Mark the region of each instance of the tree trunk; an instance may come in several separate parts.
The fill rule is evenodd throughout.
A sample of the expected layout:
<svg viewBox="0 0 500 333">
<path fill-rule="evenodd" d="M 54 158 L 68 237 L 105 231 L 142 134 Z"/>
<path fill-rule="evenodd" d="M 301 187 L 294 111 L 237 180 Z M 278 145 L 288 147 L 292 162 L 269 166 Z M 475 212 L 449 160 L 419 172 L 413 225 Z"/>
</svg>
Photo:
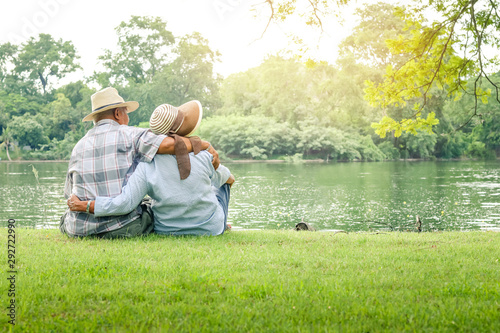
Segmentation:
<svg viewBox="0 0 500 333">
<path fill-rule="evenodd" d="M 43 89 L 43 93 L 45 96 L 46 92 L 47 79 L 43 77 L 42 73 L 38 72 L 39 76 L 40 79 L 42 84 Z"/>
<path fill-rule="evenodd" d="M 9 153 L 9 143 L 10 142 L 6 141 L 6 152 L 8 159 L 10 162 L 12 161 Z"/>
</svg>

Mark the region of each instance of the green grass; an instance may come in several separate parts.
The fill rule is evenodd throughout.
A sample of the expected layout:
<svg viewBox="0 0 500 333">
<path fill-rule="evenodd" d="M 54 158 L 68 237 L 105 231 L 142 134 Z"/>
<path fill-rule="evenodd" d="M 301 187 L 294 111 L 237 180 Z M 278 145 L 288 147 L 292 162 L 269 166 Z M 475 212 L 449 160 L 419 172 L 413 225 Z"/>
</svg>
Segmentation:
<svg viewBox="0 0 500 333">
<path fill-rule="evenodd" d="M 155 236 L 125 240 L 87 240 L 69 239 L 55 230 L 17 229 L 17 331 L 30 332 L 109 332 L 212 331 L 235 332 L 328 332 L 433 331 L 500 332 L 500 233 L 474 232 L 358 234 L 343 234 L 283 231 L 233 231 L 221 237 L 167 237 Z M 0 285 L 3 310 L 7 303 L 7 279 L 2 277 Z M 6 331 L 10 329 L 4 313 L 1 327 Z M 6 244 L 7 229 L 0 229 L 2 241 Z"/>
</svg>

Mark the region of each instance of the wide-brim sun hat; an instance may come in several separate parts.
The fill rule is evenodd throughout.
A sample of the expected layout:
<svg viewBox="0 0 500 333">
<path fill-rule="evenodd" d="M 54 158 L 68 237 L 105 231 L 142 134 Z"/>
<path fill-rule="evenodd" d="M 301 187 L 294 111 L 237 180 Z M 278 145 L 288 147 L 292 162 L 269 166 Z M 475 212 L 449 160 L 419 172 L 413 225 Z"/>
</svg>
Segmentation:
<svg viewBox="0 0 500 333">
<path fill-rule="evenodd" d="M 125 102 L 123 98 L 119 95 L 117 89 L 109 87 L 95 93 L 91 96 L 92 108 L 92 112 L 83 118 L 82 122 L 94 120 L 95 115 L 108 110 L 120 107 L 127 107 L 127 113 L 133 112 L 139 107 L 139 103 L 135 101 L 129 101 Z"/>
<path fill-rule="evenodd" d="M 176 134 L 182 136 L 189 136 L 196 131 L 200 124 L 203 114 L 202 104 L 196 100 L 192 100 L 178 107 L 173 106 L 169 104 L 162 104 L 155 109 L 150 119 L 150 127 L 153 133 L 166 135 L 170 133 Z"/>
</svg>

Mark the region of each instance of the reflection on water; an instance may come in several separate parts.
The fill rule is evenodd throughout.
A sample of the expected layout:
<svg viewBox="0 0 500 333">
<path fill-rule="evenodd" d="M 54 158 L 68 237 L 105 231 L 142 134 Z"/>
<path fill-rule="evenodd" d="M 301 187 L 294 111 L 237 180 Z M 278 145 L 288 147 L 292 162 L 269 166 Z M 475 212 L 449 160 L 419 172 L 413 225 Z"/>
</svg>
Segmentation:
<svg viewBox="0 0 500 333">
<path fill-rule="evenodd" d="M 300 164 L 227 164 L 238 180 L 232 188 L 229 221 L 235 229 L 273 229 L 290 228 L 302 220 L 312 224 L 319 230 L 415 230 L 416 215 L 421 217 L 423 231 L 440 230 L 500 230 L 500 177 L 498 161 L 466 161 L 462 162 L 392 162 L 370 163 Z M 12 217 L 21 225 L 32 226 L 39 228 L 56 227 L 60 216 L 66 208 L 63 192 L 67 163 L 33 163 L 39 173 L 39 187 L 28 163 L 1 163 L 0 164 L 0 199 L 3 207 L 0 216 L 3 225 Z"/>
</svg>

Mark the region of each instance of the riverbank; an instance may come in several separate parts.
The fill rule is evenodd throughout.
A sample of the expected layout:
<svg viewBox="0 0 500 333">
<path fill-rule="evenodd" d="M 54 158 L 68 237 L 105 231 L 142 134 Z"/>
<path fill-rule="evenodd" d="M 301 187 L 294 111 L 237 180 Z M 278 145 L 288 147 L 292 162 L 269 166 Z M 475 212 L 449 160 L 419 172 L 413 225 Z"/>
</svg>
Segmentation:
<svg viewBox="0 0 500 333">
<path fill-rule="evenodd" d="M 273 159 L 271 160 L 260 160 L 244 159 L 238 160 L 234 159 L 228 160 L 223 160 L 222 158 L 221 162 L 225 164 L 235 164 L 242 163 L 240 164 L 253 163 L 364 163 L 374 163 L 371 161 L 354 160 L 352 161 L 328 161 L 321 159 L 305 159 L 297 161 L 290 161 Z M 408 159 L 390 160 L 378 161 L 381 162 L 410 162 L 433 161 L 477 161 L 482 159 L 473 159 L 463 157 L 465 158 L 439 159 Z M 58 162 L 63 162 L 68 163 L 70 160 L 14 160 L 10 161 L 2 159 L 0 163 L 4 162 L 11 163 L 30 163 L 37 162 L 35 163 Z M 495 159 L 500 161 L 500 156 Z"/>
<path fill-rule="evenodd" d="M 500 284 L 498 278 L 500 267 L 500 233 L 484 232 L 408 233 L 345 233 L 274 231 L 259 231 L 231 232 L 219 237 L 162 237 L 154 235 L 146 238 L 108 241 L 104 240 L 70 239 L 53 230 L 16 229 L 17 330 L 33 332 L 42 331 L 95 332 L 107 331 L 134 332 L 163 331 L 353 331 L 357 332 L 398 331 L 500 331 Z M 7 229 L 1 229 L 2 242 L 7 245 Z M 0 285 L 6 296 L 7 281 L 4 277 Z M 9 327 L 4 319 L 4 330 Z"/>
</svg>

